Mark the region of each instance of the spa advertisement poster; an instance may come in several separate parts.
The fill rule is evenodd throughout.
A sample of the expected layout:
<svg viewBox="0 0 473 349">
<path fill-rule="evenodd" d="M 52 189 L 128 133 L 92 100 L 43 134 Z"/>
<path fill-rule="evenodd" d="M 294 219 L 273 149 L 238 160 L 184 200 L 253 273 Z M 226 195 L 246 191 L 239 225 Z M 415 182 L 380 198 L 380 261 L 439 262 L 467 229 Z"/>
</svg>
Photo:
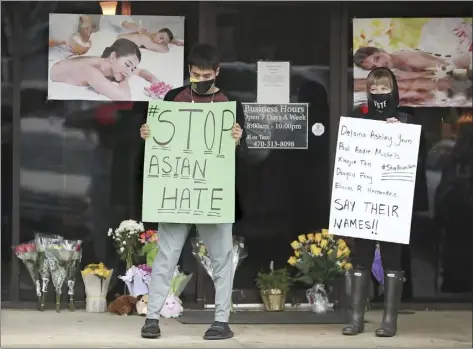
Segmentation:
<svg viewBox="0 0 473 349">
<path fill-rule="evenodd" d="M 354 105 L 366 103 L 366 77 L 374 67 L 387 67 L 393 70 L 397 78 L 400 91 L 400 106 L 421 107 L 471 107 L 472 103 L 472 18 L 355 18 L 353 22 L 353 77 Z"/>
<path fill-rule="evenodd" d="M 150 101 L 163 99 L 164 95 L 172 88 L 182 86 L 184 69 L 184 17 L 170 16 L 82 15 L 78 14 L 49 14 L 49 42 L 48 99 L 53 100 L 132 101 Z"/>
</svg>

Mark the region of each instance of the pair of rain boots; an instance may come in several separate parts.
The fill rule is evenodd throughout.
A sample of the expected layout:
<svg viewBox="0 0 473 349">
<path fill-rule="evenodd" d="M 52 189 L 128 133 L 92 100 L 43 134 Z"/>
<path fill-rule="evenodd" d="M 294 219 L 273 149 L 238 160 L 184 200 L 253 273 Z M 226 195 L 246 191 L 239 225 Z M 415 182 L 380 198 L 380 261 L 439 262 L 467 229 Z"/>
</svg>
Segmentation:
<svg viewBox="0 0 473 349">
<path fill-rule="evenodd" d="M 396 335 L 397 331 L 397 321 L 401 298 L 404 279 L 404 271 L 385 271 L 384 280 L 384 312 L 381 326 L 375 332 L 376 337 L 392 337 Z M 356 335 L 364 331 L 364 319 L 368 296 L 368 287 L 370 283 L 371 273 L 366 270 L 354 270 L 352 275 L 351 286 L 351 316 L 348 325 L 342 329 L 342 335 Z"/>
</svg>

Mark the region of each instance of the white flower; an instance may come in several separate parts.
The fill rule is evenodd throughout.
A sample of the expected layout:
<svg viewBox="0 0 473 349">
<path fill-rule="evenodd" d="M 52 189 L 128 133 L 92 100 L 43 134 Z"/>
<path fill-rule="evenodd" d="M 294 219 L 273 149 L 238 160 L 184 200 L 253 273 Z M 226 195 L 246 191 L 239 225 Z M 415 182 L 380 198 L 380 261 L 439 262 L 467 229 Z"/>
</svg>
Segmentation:
<svg viewBox="0 0 473 349">
<path fill-rule="evenodd" d="M 122 243 L 122 245 L 126 246 L 124 245 L 126 245 L 126 241 L 124 240 Z"/>
<path fill-rule="evenodd" d="M 120 252 L 123 253 L 125 248 L 123 246 L 121 247 L 120 248 Z"/>
<path fill-rule="evenodd" d="M 110 238 L 111 235 L 112 237 L 113 231 L 110 227 L 107 233 L 107 234 Z"/>
</svg>

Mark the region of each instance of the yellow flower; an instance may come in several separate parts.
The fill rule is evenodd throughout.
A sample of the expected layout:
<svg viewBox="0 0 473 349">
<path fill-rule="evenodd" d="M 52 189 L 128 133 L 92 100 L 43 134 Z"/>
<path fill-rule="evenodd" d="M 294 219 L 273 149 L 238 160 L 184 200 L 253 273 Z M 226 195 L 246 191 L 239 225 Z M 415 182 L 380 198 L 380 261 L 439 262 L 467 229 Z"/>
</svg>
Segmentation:
<svg viewBox="0 0 473 349">
<path fill-rule="evenodd" d="M 90 274 L 92 271 L 90 268 L 86 267 L 83 271 L 83 274 L 86 275 Z"/>
<path fill-rule="evenodd" d="M 320 242 L 322 239 L 322 235 L 321 233 L 317 233 L 316 235 L 315 233 L 315 240 L 316 242 Z"/>
<path fill-rule="evenodd" d="M 307 234 L 307 236 L 308 240 L 313 241 L 314 239 L 314 234 L 312 233 L 311 233 Z"/>
<path fill-rule="evenodd" d="M 350 249 L 347 247 L 346 246 L 343 250 L 343 253 L 345 257 L 349 257 L 350 255 Z"/>
<path fill-rule="evenodd" d="M 299 257 L 300 256 L 300 252 L 299 251 L 295 251 L 294 253 L 296 257 Z"/>
<path fill-rule="evenodd" d="M 341 261 L 339 265 L 341 269 L 342 268 L 343 268 L 346 263 L 346 262 L 344 259 L 342 262 Z"/>
<path fill-rule="evenodd" d="M 108 278 L 110 276 L 111 272 L 111 271 L 107 269 L 108 270 L 105 270 L 103 274 L 104 278 Z"/>
<path fill-rule="evenodd" d="M 333 249 L 329 249 L 331 250 L 328 250 L 327 254 L 329 255 L 333 253 Z"/>
<path fill-rule="evenodd" d="M 290 243 L 292 244 L 290 244 L 293 249 L 296 250 L 300 248 L 300 243 L 298 241 L 294 240 L 294 241 Z"/>
<path fill-rule="evenodd" d="M 346 263 L 344 267 L 345 270 L 351 270 L 353 267 L 351 263 Z"/>
<path fill-rule="evenodd" d="M 321 239 L 320 246 L 322 248 L 323 248 L 327 247 L 328 243 L 328 240 L 324 239 L 322 241 Z"/>
<path fill-rule="evenodd" d="M 310 247 L 310 250 L 312 254 L 316 256 L 320 254 L 321 252 L 321 248 L 318 247 L 314 244 L 313 243 Z"/>
<path fill-rule="evenodd" d="M 297 258 L 293 256 L 291 256 L 288 260 L 287 262 L 289 262 L 287 263 L 293 266 L 296 264 L 297 264 Z"/>
<path fill-rule="evenodd" d="M 338 242 L 338 244 L 339 248 L 343 250 L 347 245 L 346 244 L 344 240 L 343 239 L 339 239 Z"/>
<path fill-rule="evenodd" d="M 343 250 L 339 248 L 337 251 L 336 258 L 339 258 L 343 256 Z"/>
<path fill-rule="evenodd" d="M 322 236 L 324 237 L 328 237 L 330 235 L 328 229 L 322 229 Z"/>
<path fill-rule="evenodd" d="M 298 239 L 300 243 L 302 243 L 306 242 L 306 236 L 303 234 L 302 234 L 298 236 Z"/>
</svg>

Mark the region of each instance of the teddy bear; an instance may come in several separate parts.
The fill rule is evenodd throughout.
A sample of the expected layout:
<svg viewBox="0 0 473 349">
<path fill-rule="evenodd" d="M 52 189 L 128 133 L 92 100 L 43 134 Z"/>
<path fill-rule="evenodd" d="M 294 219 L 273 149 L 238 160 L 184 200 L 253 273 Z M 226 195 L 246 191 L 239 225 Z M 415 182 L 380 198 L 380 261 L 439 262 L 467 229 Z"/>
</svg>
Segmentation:
<svg viewBox="0 0 473 349">
<path fill-rule="evenodd" d="M 137 296 L 136 309 L 137 314 L 141 316 L 146 316 L 147 314 L 148 300 L 148 296 L 146 293 L 145 295 L 141 295 Z"/>
<path fill-rule="evenodd" d="M 126 295 L 117 295 L 115 300 L 110 303 L 108 307 L 108 312 L 113 313 L 118 315 L 122 315 L 126 316 L 132 314 L 135 308 L 137 302 L 137 298 L 132 296 Z"/>
</svg>

